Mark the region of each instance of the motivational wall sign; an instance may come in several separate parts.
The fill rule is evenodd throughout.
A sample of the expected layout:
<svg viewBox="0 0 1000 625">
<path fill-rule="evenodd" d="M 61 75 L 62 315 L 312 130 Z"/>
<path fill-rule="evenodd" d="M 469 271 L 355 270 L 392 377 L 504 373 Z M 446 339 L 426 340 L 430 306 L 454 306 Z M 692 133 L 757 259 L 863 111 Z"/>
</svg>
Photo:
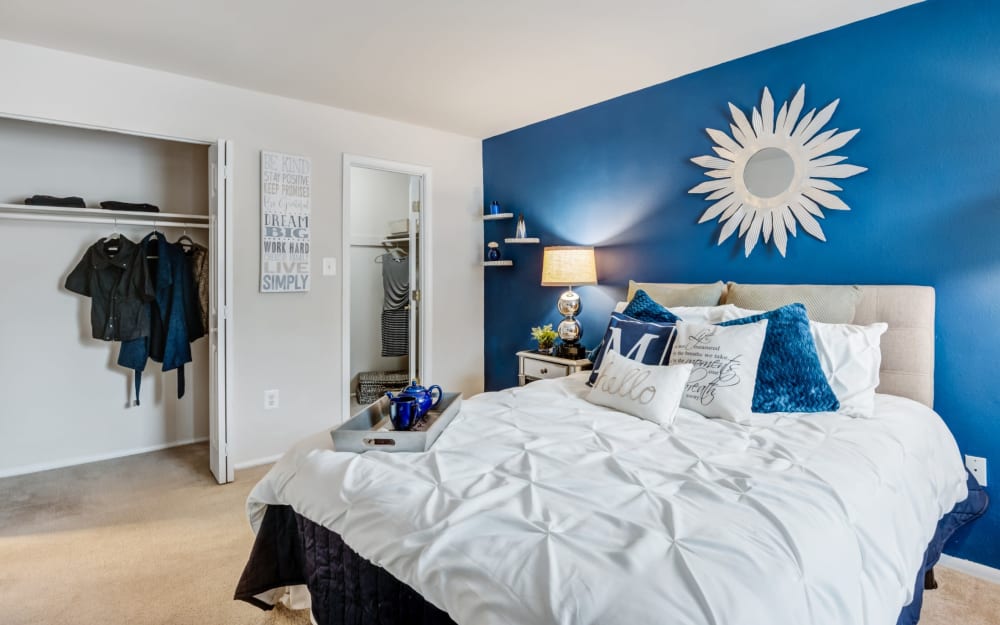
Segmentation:
<svg viewBox="0 0 1000 625">
<path fill-rule="evenodd" d="M 304 292 L 309 290 L 310 274 L 311 158 L 263 151 L 261 155 L 261 292 Z"/>
</svg>

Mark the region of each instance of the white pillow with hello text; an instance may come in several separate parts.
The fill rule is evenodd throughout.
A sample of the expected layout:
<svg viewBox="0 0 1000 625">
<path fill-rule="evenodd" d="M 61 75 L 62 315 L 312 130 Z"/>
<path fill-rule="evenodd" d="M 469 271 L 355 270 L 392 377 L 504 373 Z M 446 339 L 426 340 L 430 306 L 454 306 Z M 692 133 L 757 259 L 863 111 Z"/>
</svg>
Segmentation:
<svg viewBox="0 0 1000 625">
<path fill-rule="evenodd" d="M 680 405 L 708 417 L 722 418 L 738 423 L 745 423 L 751 414 L 759 359 L 765 339 L 768 320 L 741 325 L 725 326 L 678 322 L 676 326 L 677 333 L 668 364 L 692 364 L 692 371 Z"/>
<path fill-rule="evenodd" d="M 663 425 L 670 425 L 676 416 L 687 381 L 692 369 L 690 365 L 665 366 L 649 365 L 629 359 L 612 350 L 607 350 L 600 373 L 587 397 L 588 402 L 618 410 Z"/>
</svg>

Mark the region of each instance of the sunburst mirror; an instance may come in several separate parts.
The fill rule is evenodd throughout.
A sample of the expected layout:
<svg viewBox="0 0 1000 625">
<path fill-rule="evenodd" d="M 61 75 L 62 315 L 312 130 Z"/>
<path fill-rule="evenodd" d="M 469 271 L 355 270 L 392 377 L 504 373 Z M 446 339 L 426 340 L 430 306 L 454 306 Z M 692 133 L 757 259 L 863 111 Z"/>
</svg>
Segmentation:
<svg viewBox="0 0 1000 625">
<path fill-rule="evenodd" d="M 690 159 L 696 164 L 708 170 L 705 175 L 712 179 L 693 187 L 688 193 L 707 194 L 706 200 L 715 202 L 701 215 L 698 224 L 717 219 L 723 226 L 717 244 L 721 244 L 735 233 L 744 238 L 745 253 L 748 257 L 759 241 L 772 242 L 784 258 L 789 234 L 796 236 L 798 226 L 821 241 L 827 240 L 817 218 L 824 219 L 822 208 L 847 211 L 849 207 L 833 193 L 843 189 L 829 180 L 847 178 L 863 172 L 868 168 L 844 163 L 847 157 L 828 155 L 847 144 L 859 131 L 822 130 L 832 117 L 839 103 L 839 98 L 819 111 L 813 109 L 800 118 L 805 98 L 804 84 L 790 101 L 784 102 L 775 117 L 775 102 L 765 86 L 759 110 L 755 106 L 749 119 L 739 108 L 729 103 L 733 121 L 730 125 L 731 135 L 715 129 L 705 129 L 715 144 L 712 148 L 717 156 L 707 155 Z"/>
</svg>

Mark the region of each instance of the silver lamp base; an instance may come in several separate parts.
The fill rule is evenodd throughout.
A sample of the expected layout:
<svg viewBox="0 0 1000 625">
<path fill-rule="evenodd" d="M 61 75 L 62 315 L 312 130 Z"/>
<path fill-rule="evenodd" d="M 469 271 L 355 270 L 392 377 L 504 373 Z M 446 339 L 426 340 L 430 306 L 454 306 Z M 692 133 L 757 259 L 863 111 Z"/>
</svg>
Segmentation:
<svg viewBox="0 0 1000 625">
<path fill-rule="evenodd" d="M 582 328 L 576 317 L 582 309 L 580 297 L 570 288 L 562 293 L 557 303 L 557 309 L 564 317 L 557 327 L 557 332 L 561 341 L 557 354 L 562 357 L 577 359 L 577 354 L 585 351 L 580 347 L 579 342 L 582 337 Z"/>
</svg>

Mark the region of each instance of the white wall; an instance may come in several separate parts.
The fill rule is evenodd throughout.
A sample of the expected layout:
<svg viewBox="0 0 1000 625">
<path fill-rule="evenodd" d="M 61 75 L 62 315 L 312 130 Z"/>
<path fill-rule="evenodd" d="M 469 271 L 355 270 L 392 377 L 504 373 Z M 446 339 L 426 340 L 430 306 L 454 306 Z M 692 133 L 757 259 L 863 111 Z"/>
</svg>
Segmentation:
<svg viewBox="0 0 1000 625">
<path fill-rule="evenodd" d="M 426 165 L 433 168 L 433 301 L 434 344 L 430 347 L 435 383 L 471 395 L 483 387 L 482 271 L 479 265 L 482 166 L 479 140 L 361 114 L 254 92 L 191 78 L 0 40 L 0 114 L 29 116 L 175 136 L 205 139 L 225 138 L 235 141 L 235 271 L 232 459 L 239 464 L 283 452 L 296 439 L 339 422 L 341 401 L 341 279 L 318 276 L 321 256 L 338 256 L 341 248 L 341 155 L 346 152 Z M 312 254 L 315 276 L 311 292 L 304 294 L 259 294 L 259 152 L 261 148 L 311 156 L 314 170 Z M 83 392 L 68 373 L 49 381 L 41 371 L 36 385 L 39 393 L 58 385 L 63 393 Z M 282 391 L 279 409 L 263 411 L 263 390 L 272 388 Z M 12 415 L 1 407 L 0 429 L 11 420 L 32 418 L 28 415 Z M 11 323 L 19 311 L 4 306 L 0 323 Z M 4 349 L 0 358 L 17 358 Z"/>
<path fill-rule="evenodd" d="M 384 297 L 381 274 L 382 266 L 373 260 L 386 252 L 381 247 L 353 246 L 351 250 L 351 356 L 350 361 L 352 390 L 356 389 L 357 373 L 364 371 L 383 371 L 406 370 L 409 366 L 408 357 L 381 357 L 381 315 Z M 351 171 L 351 229 L 352 241 L 359 237 L 384 237 L 389 234 L 388 222 L 408 218 L 410 197 L 410 176 L 400 173 L 353 167 Z"/>
</svg>

